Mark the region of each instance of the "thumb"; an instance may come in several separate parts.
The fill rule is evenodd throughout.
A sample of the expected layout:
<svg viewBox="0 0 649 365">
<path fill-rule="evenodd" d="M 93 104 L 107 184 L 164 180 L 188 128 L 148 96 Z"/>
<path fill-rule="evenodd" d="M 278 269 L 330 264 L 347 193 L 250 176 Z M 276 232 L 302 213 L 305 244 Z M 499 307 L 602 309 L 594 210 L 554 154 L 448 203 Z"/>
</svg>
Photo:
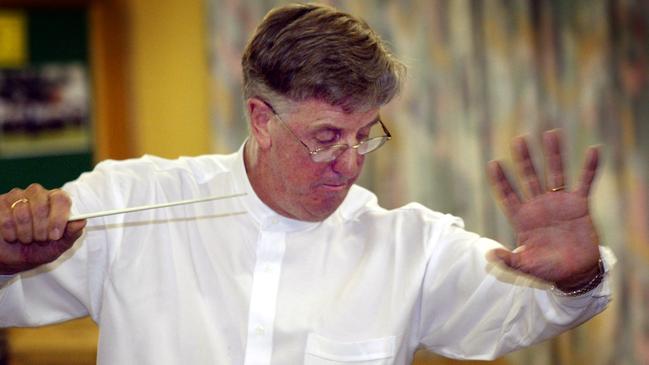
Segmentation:
<svg viewBox="0 0 649 365">
<path fill-rule="evenodd" d="M 73 236 L 79 233 L 79 232 L 85 228 L 87 221 L 88 220 L 78 220 L 80 221 L 76 221 L 68 222 L 66 228 L 66 232 L 68 236 Z"/>
<path fill-rule="evenodd" d="M 498 248 L 490 251 L 489 252 L 487 257 L 489 261 L 500 263 L 512 268 L 513 259 L 514 253 L 506 249 L 502 248 Z"/>
<path fill-rule="evenodd" d="M 490 253 L 494 260 L 503 264 L 512 269 L 520 272 L 529 274 L 530 273 L 526 270 L 522 260 L 523 259 L 522 255 L 528 246 L 522 245 L 517 247 L 512 251 L 502 248 L 493 249 Z"/>
</svg>

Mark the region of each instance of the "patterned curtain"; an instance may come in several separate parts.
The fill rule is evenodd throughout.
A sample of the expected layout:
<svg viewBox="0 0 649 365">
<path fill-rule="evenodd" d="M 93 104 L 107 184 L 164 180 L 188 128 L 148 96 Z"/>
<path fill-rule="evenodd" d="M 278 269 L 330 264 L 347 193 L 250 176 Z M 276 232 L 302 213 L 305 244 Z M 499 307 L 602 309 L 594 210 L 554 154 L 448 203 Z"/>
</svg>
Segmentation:
<svg viewBox="0 0 649 365">
<path fill-rule="evenodd" d="M 604 314 L 561 337 L 502 358 L 498 363 L 534 365 L 557 364 L 649 364 L 649 249 L 649 53 L 649 3 L 645 0 L 401 0 L 327 1 L 366 19 L 409 67 L 409 77 L 402 95 L 381 112 L 395 138 L 382 150 L 366 160 L 366 169 L 360 183 L 376 192 L 383 206 L 394 207 L 416 200 L 433 209 L 463 217 L 468 228 L 509 245 L 514 241 L 508 223 L 492 199 L 484 168 L 490 159 L 508 159 L 510 138 L 525 132 L 538 147 L 541 131 L 553 128 L 563 129 L 567 164 L 574 183 L 581 168 L 583 150 L 590 144 L 602 144 L 603 164 L 594 189 L 592 205 L 603 243 L 612 248 L 620 261 L 614 274 L 615 300 Z M 220 152 L 237 149 L 247 134 L 241 97 L 240 54 L 250 34 L 266 12 L 283 1 L 235 0 L 207 0 L 210 32 L 212 102 L 214 138 Z M 416 363 L 437 364 L 455 363 L 444 359 L 426 356 Z"/>
</svg>

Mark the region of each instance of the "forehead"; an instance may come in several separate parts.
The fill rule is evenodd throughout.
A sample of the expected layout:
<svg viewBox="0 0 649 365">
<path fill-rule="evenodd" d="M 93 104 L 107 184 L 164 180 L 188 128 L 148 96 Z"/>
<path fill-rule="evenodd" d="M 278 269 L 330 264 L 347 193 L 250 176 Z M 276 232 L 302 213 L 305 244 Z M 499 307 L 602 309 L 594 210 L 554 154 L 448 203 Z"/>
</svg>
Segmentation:
<svg viewBox="0 0 649 365">
<path fill-rule="evenodd" d="M 291 124 L 302 129 L 315 129 L 323 127 L 332 127 L 342 129 L 359 129 L 364 127 L 377 121 L 379 111 L 378 107 L 349 112 L 338 106 L 333 106 L 325 102 L 317 100 L 310 99 L 305 101 L 291 103 L 291 107 L 287 110 L 290 114 Z"/>
</svg>

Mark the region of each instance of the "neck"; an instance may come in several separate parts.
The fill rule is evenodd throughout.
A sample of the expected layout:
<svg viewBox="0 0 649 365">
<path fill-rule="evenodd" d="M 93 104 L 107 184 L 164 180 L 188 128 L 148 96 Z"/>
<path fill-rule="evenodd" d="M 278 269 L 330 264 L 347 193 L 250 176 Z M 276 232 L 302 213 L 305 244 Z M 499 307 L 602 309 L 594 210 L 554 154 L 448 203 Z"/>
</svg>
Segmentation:
<svg viewBox="0 0 649 365">
<path fill-rule="evenodd" d="M 272 186 L 272 179 L 268 179 L 268 169 L 261 155 L 263 153 L 259 147 L 253 136 L 250 136 L 246 142 L 244 149 L 244 162 L 245 170 L 253 190 L 260 200 L 277 213 L 290 218 L 295 218 L 280 207 L 271 197 L 280 195 L 276 193 L 281 189 L 281 186 Z"/>
<path fill-rule="evenodd" d="M 259 155 L 259 147 L 253 137 L 248 137 L 248 139 L 245 143 L 243 152 L 244 164 L 246 173 L 255 193 L 261 198 L 260 192 L 264 190 L 261 186 L 261 182 L 262 168 Z M 264 203 L 268 204 L 263 198 Z"/>
</svg>

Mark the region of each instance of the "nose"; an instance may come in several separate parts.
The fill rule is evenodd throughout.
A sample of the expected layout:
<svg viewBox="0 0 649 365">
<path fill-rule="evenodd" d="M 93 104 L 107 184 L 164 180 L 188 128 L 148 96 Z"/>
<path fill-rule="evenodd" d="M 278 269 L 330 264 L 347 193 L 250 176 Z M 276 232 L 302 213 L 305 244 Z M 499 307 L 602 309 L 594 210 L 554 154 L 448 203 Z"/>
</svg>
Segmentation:
<svg viewBox="0 0 649 365">
<path fill-rule="evenodd" d="M 360 171 L 363 165 L 364 156 L 358 154 L 356 149 L 352 148 L 347 148 L 344 152 L 337 157 L 332 163 L 332 167 L 335 172 L 339 174 L 349 178 L 353 178 L 360 174 Z"/>
</svg>

